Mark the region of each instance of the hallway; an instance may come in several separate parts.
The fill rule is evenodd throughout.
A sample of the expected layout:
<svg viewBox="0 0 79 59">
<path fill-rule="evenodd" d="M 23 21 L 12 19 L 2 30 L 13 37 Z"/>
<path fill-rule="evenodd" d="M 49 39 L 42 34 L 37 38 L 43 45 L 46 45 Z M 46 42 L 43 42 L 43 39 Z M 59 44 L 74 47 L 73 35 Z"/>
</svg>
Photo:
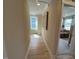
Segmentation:
<svg viewBox="0 0 79 59">
<path fill-rule="evenodd" d="M 32 34 L 31 37 L 30 48 L 27 59 L 50 59 L 50 57 L 47 49 L 42 39 L 42 37 L 36 34 Z"/>
<path fill-rule="evenodd" d="M 27 58 L 25 59 L 52 59 L 50 58 L 51 56 L 49 54 L 48 50 L 47 49 L 43 40 L 42 36 L 37 34 L 31 34 L 30 46 L 28 52 Z M 57 57 L 57 59 L 74 59 L 74 56 L 70 54 L 58 54 Z M 64 43 L 63 41 L 59 47 L 60 48 L 62 49 L 62 44 Z M 58 51 L 63 53 L 65 52 L 62 51 Z"/>
<path fill-rule="evenodd" d="M 57 51 L 58 42 L 60 33 L 60 30 L 64 29 L 65 28 L 60 29 L 60 25 L 61 27 L 64 27 L 62 25 L 67 24 L 65 29 L 70 25 L 67 25 L 70 24 L 71 23 L 67 23 L 69 21 L 65 21 L 66 19 L 65 17 L 70 16 L 71 16 L 71 14 L 74 15 L 74 13 L 72 14 L 73 10 L 70 9 L 74 9 L 75 5 L 73 4 L 76 2 L 70 1 L 65 1 L 67 2 L 60 0 L 49 0 L 51 1 L 47 0 L 5 0 L 4 3 L 4 31 L 3 31 L 5 35 L 4 36 L 5 46 L 4 51 L 4 58 L 6 59 L 8 57 L 8 59 L 75 59 L 72 57 L 74 57 L 72 54 L 72 56 L 67 54 L 68 52 L 69 54 L 69 49 L 65 51 L 63 51 L 67 48 L 68 48 L 65 44 L 66 42 L 67 41 L 60 40 L 61 42 L 59 44 L 59 49 L 61 49 Z M 64 20 L 64 22 L 63 22 L 61 26 L 61 19 L 62 20 Z M 74 40 L 74 38 L 73 38 L 72 45 L 74 45 L 76 44 L 73 44 Z M 64 52 L 67 52 L 66 55 L 64 55 Z M 69 8 L 69 11 L 65 9 Z M 74 50 L 76 48 L 72 46 Z M 62 7 L 66 6 L 66 8 L 64 8 Z M 64 45 L 66 46 L 64 48 L 63 45 Z M 5 54 L 5 51 L 8 52 L 6 53 Z M 69 20 L 71 19 L 67 19 L 67 20 Z M 63 24 L 65 22 L 67 22 L 64 24 Z M 6 54 L 7 54 L 7 56 L 6 58 Z M 69 12 L 72 11 L 71 13 Z M 63 33 L 65 32 L 64 30 Z M 75 35 L 72 36 L 74 37 Z M 62 43 L 65 42 L 64 44 Z M 72 7 L 70 6 L 74 6 Z M 61 56 L 60 54 L 61 52 Z M 75 56 L 75 52 L 74 54 Z"/>
</svg>

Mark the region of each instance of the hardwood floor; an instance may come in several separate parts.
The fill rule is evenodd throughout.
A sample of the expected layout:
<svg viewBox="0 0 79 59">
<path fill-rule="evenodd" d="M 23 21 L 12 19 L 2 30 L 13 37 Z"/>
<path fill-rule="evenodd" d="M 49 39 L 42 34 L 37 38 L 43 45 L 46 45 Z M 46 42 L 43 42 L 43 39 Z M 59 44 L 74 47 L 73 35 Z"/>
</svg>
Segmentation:
<svg viewBox="0 0 79 59">
<path fill-rule="evenodd" d="M 34 34 L 35 35 L 31 35 L 30 47 L 29 52 L 27 58 L 28 59 L 51 59 L 48 51 L 43 41 L 41 36 Z M 57 59 L 75 59 L 74 56 L 70 55 L 66 54 L 68 55 L 58 54 Z M 64 50 L 64 48 L 61 44 L 63 44 L 62 41 L 61 41 L 60 48 L 63 48 Z M 61 49 L 59 49 L 61 50 L 63 49 Z M 60 51 L 62 52 L 64 51 Z"/>
<path fill-rule="evenodd" d="M 31 38 L 31 40 L 30 45 L 31 43 L 29 53 L 27 59 L 50 59 L 50 57 L 47 49 L 46 46 L 45 46 L 41 36 L 36 35 L 32 35 Z"/>
<path fill-rule="evenodd" d="M 63 54 L 74 55 L 75 51 L 72 50 L 68 45 L 68 40 L 63 39 L 59 39 L 58 49 L 57 53 L 58 51 L 58 55 L 61 54 L 59 55 Z"/>
</svg>

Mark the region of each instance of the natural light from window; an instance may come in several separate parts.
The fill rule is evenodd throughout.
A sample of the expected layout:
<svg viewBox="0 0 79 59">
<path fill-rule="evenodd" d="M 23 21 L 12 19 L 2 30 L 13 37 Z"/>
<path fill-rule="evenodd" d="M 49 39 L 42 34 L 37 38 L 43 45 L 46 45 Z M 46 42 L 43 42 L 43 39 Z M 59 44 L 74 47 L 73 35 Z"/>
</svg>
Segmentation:
<svg viewBox="0 0 79 59">
<path fill-rule="evenodd" d="M 35 16 L 30 16 L 30 18 L 31 30 L 37 30 L 38 28 L 38 18 Z"/>
<path fill-rule="evenodd" d="M 64 25 L 64 29 L 69 30 L 70 30 L 72 22 L 72 19 L 66 19 Z"/>
</svg>

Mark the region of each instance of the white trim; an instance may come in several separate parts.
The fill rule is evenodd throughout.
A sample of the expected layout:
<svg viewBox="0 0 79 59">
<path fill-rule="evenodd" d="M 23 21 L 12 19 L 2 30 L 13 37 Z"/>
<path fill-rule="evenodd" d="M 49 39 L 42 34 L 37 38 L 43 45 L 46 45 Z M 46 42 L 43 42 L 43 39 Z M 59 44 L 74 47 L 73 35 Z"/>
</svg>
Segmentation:
<svg viewBox="0 0 79 59">
<path fill-rule="evenodd" d="M 26 53 L 25 58 L 26 59 L 27 59 L 27 58 L 29 54 L 30 48 L 30 43 Z"/>
</svg>

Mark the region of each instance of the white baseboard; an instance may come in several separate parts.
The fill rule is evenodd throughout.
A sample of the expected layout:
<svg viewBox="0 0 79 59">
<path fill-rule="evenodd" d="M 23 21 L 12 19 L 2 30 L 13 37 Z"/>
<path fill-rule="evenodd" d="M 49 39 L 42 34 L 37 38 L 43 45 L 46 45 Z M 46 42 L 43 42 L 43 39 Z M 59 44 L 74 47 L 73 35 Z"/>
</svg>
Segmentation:
<svg viewBox="0 0 79 59">
<path fill-rule="evenodd" d="M 29 44 L 25 57 L 25 59 L 27 59 L 28 55 L 29 55 L 30 47 L 30 42 Z"/>
</svg>

